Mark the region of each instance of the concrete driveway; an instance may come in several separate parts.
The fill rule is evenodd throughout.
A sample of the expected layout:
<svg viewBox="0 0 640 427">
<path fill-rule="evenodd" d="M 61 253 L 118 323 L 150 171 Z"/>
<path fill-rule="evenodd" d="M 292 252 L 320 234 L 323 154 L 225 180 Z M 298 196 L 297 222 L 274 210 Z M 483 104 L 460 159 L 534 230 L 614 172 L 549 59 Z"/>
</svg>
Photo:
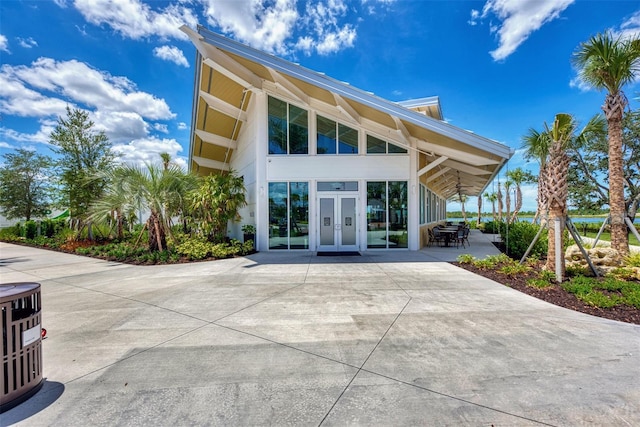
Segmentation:
<svg viewBox="0 0 640 427">
<path fill-rule="evenodd" d="M 1 282 L 32 281 L 42 283 L 43 325 L 49 332 L 43 343 L 45 386 L 32 399 L 0 415 L 0 424 L 75 426 L 289 425 L 332 426 L 470 425 L 474 426 L 567 425 L 640 425 L 640 327 L 593 317 L 550 305 L 443 262 L 433 262 L 422 252 L 369 253 L 359 257 L 318 257 L 310 254 L 264 253 L 245 258 L 169 266 L 132 266 L 0 243 Z"/>
</svg>

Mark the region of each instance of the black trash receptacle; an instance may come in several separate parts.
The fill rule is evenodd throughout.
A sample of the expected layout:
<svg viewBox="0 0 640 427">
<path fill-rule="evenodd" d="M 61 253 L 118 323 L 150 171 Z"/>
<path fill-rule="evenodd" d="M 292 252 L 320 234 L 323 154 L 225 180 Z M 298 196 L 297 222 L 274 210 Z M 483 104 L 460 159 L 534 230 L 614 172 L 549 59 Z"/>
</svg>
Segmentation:
<svg viewBox="0 0 640 427">
<path fill-rule="evenodd" d="M 0 413 L 13 407 L 35 394 L 41 386 L 43 377 L 42 366 L 41 296 L 39 283 L 11 283 L 0 286 L 0 298 L 2 333 L 2 367 L 0 371 Z"/>
</svg>

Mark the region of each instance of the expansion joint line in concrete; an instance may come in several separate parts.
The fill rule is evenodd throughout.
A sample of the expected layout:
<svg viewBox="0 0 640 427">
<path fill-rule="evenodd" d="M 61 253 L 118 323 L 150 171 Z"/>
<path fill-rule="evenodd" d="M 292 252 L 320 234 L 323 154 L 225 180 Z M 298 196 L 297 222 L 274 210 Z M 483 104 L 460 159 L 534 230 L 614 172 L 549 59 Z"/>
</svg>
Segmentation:
<svg viewBox="0 0 640 427">
<path fill-rule="evenodd" d="M 365 360 L 363 362 L 356 372 L 337 398 L 318 425 L 321 426 L 325 421 L 336 405 L 341 399 L 344 394 L 349 388 L 355 379 L 359 374 L 362 370 L 364 366 L 383 340 L 407 307 L 411 300 L 411 296 L 409 298 L 403 307 L 391 323 L 385 332 L 380 338 Z"/>
<path fill-rule="evenodd" d="M 381 268 L 379 263 L 375 263 L 376 267 L 386 276 L 388 277 L 391 282 L 405 293 L 407 297 L 411 298 L 411 296 L 407 291 L 407 290 L 400 285 L 393 277 L 392 275 L 391 275 Z"/>
</svg>

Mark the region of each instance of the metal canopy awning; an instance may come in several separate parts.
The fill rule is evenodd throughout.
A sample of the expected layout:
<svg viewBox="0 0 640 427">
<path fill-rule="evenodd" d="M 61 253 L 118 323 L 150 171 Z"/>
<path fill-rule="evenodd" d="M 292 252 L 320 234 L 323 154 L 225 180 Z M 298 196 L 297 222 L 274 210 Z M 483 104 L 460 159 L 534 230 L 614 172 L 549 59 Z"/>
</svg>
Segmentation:
<svg viewBox="0 0 640 427">
<path fill-rule="evenodd" d="M 196 32 L 183 25 L 182 30 L 187 34 L 197 49 L 200 56 L 196 94 L 190 157 L 191 167 L 201 174 L 207 174 L 217 170 L 228 170 L 228 162 L 237 146 L 237 138 L 247 118 L 246 111 L 252 92 L 267 89 L 287 96 L 310 108 L 321 109 L 329 105 L 337 109 L 345 121 L 372 129 L 383 135 L 388 135 L 408 148 L 422 153 L 418 175 L 424 177 L 430 188 L 447 198 L 457 194 L 480 195 L 513 153 L 509 147 L 443 122 L 438 97 L 424 98 L 397 103 L 386 100 L 321 74 L 226 38 L 201 27 Z"/>
</svg>

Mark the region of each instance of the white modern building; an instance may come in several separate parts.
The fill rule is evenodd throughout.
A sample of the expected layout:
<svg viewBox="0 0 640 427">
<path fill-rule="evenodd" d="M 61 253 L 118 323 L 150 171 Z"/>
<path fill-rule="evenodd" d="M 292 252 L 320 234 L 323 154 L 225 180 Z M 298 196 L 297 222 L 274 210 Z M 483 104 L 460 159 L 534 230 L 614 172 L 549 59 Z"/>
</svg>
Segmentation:
<svg viewBox="0 0 640 427">
<path fill-rule="evenodd" d="M 256 225 L 257 250 L 359 251 L 379 249 L 417 250 L 426 244 L 427 228 L 445 219 L 446 200 L 455 194 L 480 195 L 512 155 L 509 147 L 444 122 L 437 96 L 398 103 L 386 100 L 319 73 L 231 40 L 201 27 L 196 31 L 182 27 L 197 49 L 189 164 L 192 171 L 204 175 L 232 170 L 243 177 L 247 192 L 248 206 L 242 210 L 242 222 L 229 227 L 232 237 L 241 237 L 241 224 Z"/>
</svg>

